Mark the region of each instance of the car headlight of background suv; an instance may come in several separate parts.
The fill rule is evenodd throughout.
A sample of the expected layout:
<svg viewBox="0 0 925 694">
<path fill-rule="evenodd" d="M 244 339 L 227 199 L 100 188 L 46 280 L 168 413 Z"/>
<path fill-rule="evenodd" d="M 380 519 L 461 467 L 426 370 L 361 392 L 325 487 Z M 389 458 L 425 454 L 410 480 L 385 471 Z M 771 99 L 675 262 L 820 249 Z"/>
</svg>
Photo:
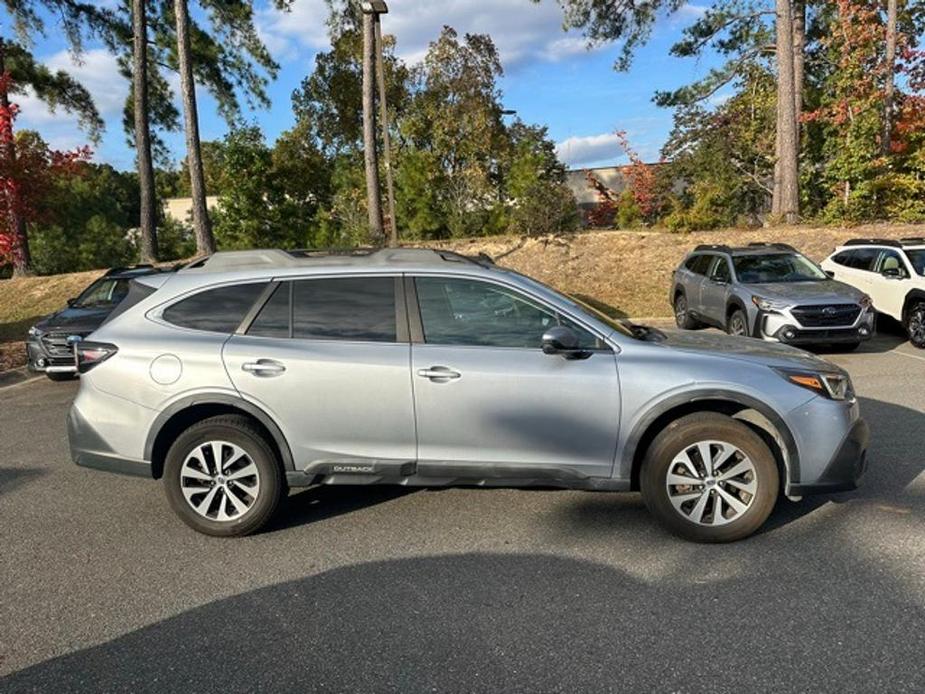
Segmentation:
<svg viewBox="0 0 925 694">
<path fill-rule="evenodd" d="M 28 338 L 37 340 L 43 335 L 42 331 L 38 329 L 34 326 L 31 326 L 28 331 Z"/>
<path fill-rule="evenodd" d="M 833 371 L 820 372 L 775 368 L 776 372 L 784 378 L 795 385 L 805 388 L 829 399 L 843 401 L 854 399 L 854 390 L 849 376 L 845 373 Z"/>
<path fill-rule="evenodd" d="M 752 302 L 762 311 L 768 312 L 771 311 L 779 311 L 787 309 L 792 305 L 787 302 L 771 300 L 755 295 L 757 296 L 752 296 Z"/>
<path fill-rule="evenodd" d="M 863 310 L 867 310 L 871 309 L 873 305 L 871 297 L 865 294 L 858 300 L 858 304 L 862 307 Z"/>
</svg>

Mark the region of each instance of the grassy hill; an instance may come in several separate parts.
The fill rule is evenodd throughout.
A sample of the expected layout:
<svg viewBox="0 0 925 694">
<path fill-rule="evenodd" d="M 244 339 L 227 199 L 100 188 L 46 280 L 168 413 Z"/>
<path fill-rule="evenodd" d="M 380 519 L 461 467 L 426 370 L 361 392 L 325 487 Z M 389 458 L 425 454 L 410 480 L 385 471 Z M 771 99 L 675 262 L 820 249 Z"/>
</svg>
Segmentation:
<svg viewBox="0 0 925 694">
<path fill-rule="evenodd" d="M 848 229 L 824 227 L 795 227 L 745 231 L 735 230 L 674 234 L 658 231 L 600 231 L 569 235 L 533 238 L 511 237 L 481 237 L 427 245 L 469 254 L 486 253 L 502 265 L 530 275 L 563 291 L 577 295 L 612 315 L 639 318 L 671 316 L 668 294 L 671 273 L 690 249 L 701 243 L 740 245 L 755 241 L 772 241 L 792 244 L 813 259 L 820 262 L 838 244 L 854 236 L 895 238 L 925 235 L 924 226 L 867 226 Z M 28 327 L 40 317 L 64 306 L 67 300 L 100 275 L 100 270 L 58 276 L 0 280 L 0 370 L 23 364 L 25 356 L 23 342 Z"/>
</svg>

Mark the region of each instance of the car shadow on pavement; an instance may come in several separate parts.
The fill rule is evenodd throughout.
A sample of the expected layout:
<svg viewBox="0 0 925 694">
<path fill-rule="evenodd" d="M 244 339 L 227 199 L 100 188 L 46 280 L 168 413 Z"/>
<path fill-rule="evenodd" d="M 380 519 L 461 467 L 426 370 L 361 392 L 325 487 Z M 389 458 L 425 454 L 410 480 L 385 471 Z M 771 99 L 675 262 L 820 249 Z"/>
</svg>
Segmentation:
<svg viewBox="0 0 925 694">
<path fill-rule="evenodd" d="M 87 692 L 426 691 L 685 691 L 836 691 L 915 690 L 921 683 L 922 609 L 910 601 L 897 610 L 902 594 L 892 590 L 890 579 L 851 559 L 842 547 L 827 548 L 868 583 L 866 599 L 853 601 L 846 621 L 847 587 L 811 580 L 797 589 L 783 576 L 774 574 L 770 556 L 744 573 L 709 576 L 709 557 L 692 555 L 683 578 L 646 582 L 612 566 L 555 555 L 483 553 L 399 559 L 349 566 L 248 592 L 198 607 L 104 643 L 43 662 L 0 680 L 3 691 Z"/>
<path fill-rule="evenodd" d="M 283 530 L 308 524 L 350 513 L 400 498 L 414 492 L 418 489 L 395 485 L 389 486 L 322 486 L 293 490 L 288 497 L 284 498 L 277 513 L 261 534 Z"/>
</svg>

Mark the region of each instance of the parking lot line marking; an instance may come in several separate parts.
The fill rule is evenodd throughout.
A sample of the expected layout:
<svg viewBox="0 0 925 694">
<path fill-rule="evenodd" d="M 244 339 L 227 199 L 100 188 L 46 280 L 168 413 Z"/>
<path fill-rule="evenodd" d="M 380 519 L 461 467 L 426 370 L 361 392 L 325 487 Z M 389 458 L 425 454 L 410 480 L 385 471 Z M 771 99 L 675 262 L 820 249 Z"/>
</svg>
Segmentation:
<svg viewBox="0 0 925 694">
<path fill-rule="evenodd" d="M 900 350 L 896 349 L 891 351 L 891 353 L 901 355 L 910 358 L 922 361 L 925 361 L 925 357 L 907 353 Z"/>
<path fill-rule="evenodd" d="M 15 388 L 40 380 L 43 377 L 39 376 L 35 376 L 26 380 L 15 383 L 5 386 L 0 386 L 0 390 L 7 390 Z"/>
</svg>

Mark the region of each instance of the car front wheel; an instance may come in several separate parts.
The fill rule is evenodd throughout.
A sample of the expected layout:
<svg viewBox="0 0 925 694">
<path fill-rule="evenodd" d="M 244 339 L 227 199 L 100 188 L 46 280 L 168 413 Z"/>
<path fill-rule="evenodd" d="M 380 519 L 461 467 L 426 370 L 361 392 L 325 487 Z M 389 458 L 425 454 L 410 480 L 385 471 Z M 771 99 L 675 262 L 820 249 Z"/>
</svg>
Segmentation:
<svg viewBox="0 0 925 694">
<path fill-rule="evenodd" d="M 731 315 L 728 320 L 727 327 L 727 333 L 731 335 L 740 336 L 749 336 L 747 316 L 744 311 L 736 309 Z"/>
<path fill-rule="evenodd" d="M 681 537 L 700 542 L 727 542 L 742 539 L 754 533 L 767 519 L 776 503 L 779 487 L 779 476 L 775 459 L 767 444 L 745 424 L 719 413 L 701 412 L 683 417 L 670 424 L 658 434 L 647 451 L 640 477 L 642 495 L 648 509 L 668 529 Z"/>
<path fill-rule="evenodd" d="M 914 346 L 920 349 L 925 349 L 925 302 L 919 302 L 912 306 L 907 315 L 906 323 L 906 327 L 910 342 Z"/>
<path fill-rule="evenodd" d="M 255 532 L 267 522 L 275 511 L 284 488 L 282 473 L 274 452 L 260 432 L 247 417 L 234 415 L 211 417 L 193 425 L 181 434 L 168 451 L 164 472 L 165 488 L 169 503 L 182 520 L 197 531 L 214 536 L 241 536 Z"/>
</svg>

